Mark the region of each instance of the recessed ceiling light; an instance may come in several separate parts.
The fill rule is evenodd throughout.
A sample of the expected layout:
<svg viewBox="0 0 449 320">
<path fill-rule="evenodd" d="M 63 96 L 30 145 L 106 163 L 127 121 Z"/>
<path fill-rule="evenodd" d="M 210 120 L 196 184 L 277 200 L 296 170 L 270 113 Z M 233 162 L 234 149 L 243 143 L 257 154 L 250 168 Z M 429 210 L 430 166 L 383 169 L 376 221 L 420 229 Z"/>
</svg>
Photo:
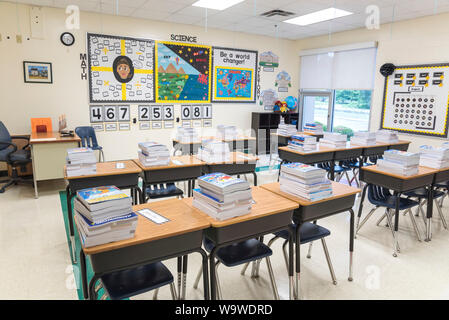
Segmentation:
<svg viewBox="0 0 449 320">
<path fill-rule="evenodd" d="M 192 6 L 202 7 L 210 9 L 219 10 L 223 10 L 235 5 L 239 3 L 245 1 L 243 0 L 200 0 L 192 4 Z"/>
<path fill-rule="evenodd" d="M 354 14 L 348 11 L 343 10 L 331 7 L 331 8 L 326 9 L 301 16 L 283 21 L 284 22 L 304 26 L 316 23 L 334 19 Z"/>
</svg>

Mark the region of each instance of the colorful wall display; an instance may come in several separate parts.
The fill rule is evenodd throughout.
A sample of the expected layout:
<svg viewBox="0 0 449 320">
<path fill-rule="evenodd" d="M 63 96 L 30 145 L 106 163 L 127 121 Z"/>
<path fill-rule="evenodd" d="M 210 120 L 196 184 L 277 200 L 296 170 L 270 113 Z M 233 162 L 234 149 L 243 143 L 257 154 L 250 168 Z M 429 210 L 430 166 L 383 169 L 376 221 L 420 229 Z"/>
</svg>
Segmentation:
<svg viewBox="0 0 449 320">
<path fill-rule="evenodd" d="M 268 90 L 264 90 L 261 92 L 259 104 L 264 106 L 264 110 L 272 110 L 274 107 L 275 103 L 278 99 L 278 95 L 276 91 L 272 89 L 266 89 Z"/>
<path fill-rule="evenodd" d="M 256 100 L 257 63 L 258 57 L 258 52 L 246 50 L 215 47 L 213 49 L 213 69 L 212 102 L 245 102 L 254 103 Z"/>
<path fill-rule="evenodd" d="M 91 103 L 137 102 L 154 102 L 154 41 L 146 39 L 140 39 L 124 37 L 95 34 L 87 33 L 88 54 L 89 94 Z"/>
<path fill-rule="evenodd" d="M 285 71 L 281 71 L 276 77 L 275 86 L 278 87 L 278 92 L 288 92 L 288 88 L 291 87 L 291 76 Z"/>
<path fill-rule="evenodd" d="M 211 98 L 210 93 L 211 86 L 210 82 L 211 68 L 211 47 L 208 46 L 161 41 L 156 43 L 156 101 L 160 103 L 210 103 Z"/>
<path fill-rule="evenodd" d="M 263 71 L 268 72 L 274 72 L 274 69 L 278 67 L 279 65 L 279 57 L 271 51 L 267 51 L 260 54 L 260 60 L 259 64 L 263 67 Z"/>
</svg>

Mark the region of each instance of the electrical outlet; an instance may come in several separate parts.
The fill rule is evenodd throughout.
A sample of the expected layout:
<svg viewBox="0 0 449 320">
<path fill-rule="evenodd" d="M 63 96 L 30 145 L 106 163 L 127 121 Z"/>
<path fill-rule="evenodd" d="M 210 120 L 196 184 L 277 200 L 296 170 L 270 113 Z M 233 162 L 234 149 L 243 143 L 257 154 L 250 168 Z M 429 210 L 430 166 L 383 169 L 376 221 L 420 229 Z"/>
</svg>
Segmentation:
<svg viewBox="0 0 449 320">
<path fill-rule="evenodd" d="M 22 43 L 22 35 L 16 35 L 16 42 L 18 43 Z"/>
</svg>

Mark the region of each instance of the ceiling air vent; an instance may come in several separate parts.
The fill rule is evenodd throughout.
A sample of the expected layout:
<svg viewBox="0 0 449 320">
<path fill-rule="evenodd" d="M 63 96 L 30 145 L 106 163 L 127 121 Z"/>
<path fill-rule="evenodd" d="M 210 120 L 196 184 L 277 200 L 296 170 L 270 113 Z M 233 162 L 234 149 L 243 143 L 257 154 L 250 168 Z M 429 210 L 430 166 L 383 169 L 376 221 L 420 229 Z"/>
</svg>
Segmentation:
<svg viewBox="0 0 449 320">
<path fill-rule="evenodd" d="M 267 17 L 280 16 L 285 17 L 289 16 L 294 15 L 294 13 L 282 10 L 276 9 L 274 10 L 268 11 L 264 13 L 261 14 L 261 16 Z"/>
</svg>

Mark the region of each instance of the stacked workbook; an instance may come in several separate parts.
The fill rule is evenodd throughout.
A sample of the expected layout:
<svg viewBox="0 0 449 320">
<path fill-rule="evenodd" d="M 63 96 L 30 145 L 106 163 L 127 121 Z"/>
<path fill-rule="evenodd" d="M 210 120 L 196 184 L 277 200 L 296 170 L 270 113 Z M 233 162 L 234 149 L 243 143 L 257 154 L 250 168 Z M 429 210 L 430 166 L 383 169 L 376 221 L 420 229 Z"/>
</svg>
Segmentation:
<svg viewBox="0 0 449 320">
<path fill-rule="evenodd" d="M 277 134 L 280 135 L 289 137 L 296 134 L 297 130 L 296 125 L 288 124 L 279 124 L 277 131 Z"/>
<path fill-rule="evenodd" d="M 316 137 L 312 136 L 304 135 L 293 135 L 288 143 L 288 148 L 289 148 L 296 151 L 305 152 L 315 151 L 317 146 L 317 141 Z"/>
<path fill-rule="evenodd" d="M 355 132 L 353 137 L 350 139 L 351 145 L 368 146 L 376 145 L 376 133 L 374 132 Z"/>
<path fill-rule="evenodd" d="M 414 153 L 402 151 L 392 149 L 384 152 L 383 159 L 377 160 L 377 165 L 379 169 L 389 172 L 393 174 L 397 174 L 407 176 L 418 174 L 419 169 L 420 157 L 420 153 Z"/>
<path fill-rule="evenodd" d="M 217 128 L 217 138 L 223 140 L 231 140 L 237 138 L 238 134 L 236 126 L 232 126 L 218 125 Z"/>
<path fill-rule="evenodd" d="M 176 140 L 179 142 L 183 143 L 187 143 L 196 142 L 200 140 L 199 137 L 197 130 L 194 128 L 190 128 L 178 127 L 176 135 Z"/>
<path fill-rule="evenodd" d="M 213 140 L 215 141 L 208 141 L 204 143 L 198 150 L 197 158 L 204 162 L 211 163 L 227 162 L 230 161 L 231 157 L 230 149 L 228 144 L 224 142 Z"/>
<path fill-rule="evenodd" d="M 142 165 L 146 167 L 157 166 L 162 166 L 170 164 L 170 154 L 168 149 L 165 145 L 154 142 L 142 142 L 138 144 L 139 149 L 138 154 L 139 160 Z"/>
<path fill-rule="evenodd" d="M 304 126 L 303 130 L 305 133 L 318 134 L 323 134 L 323 125 L 316 123 L 306 123 Z"/>
<path fill-rule="evenodd" d="M 280 190 L 286 193 L 303 198 L 310 201 L 318 201 L 332 196 L 332 186 L 330 181 L 326 177 L 327 173 L 326 170 L 312 166 L 300 163 L 289 163 L 281 166 L 281 171 L 279 180 L 280 186 Z"/>
<path fill-rule="evenodd" d="M 340 148 L 345 148 L 347 143 L 347 135 L 335 132 L 324 132 L 324 134 L 323 138 L 319 140 L 320 146 L 331 148 L 342 149 Z"/>
<path fill-rule="evenodd" d="M 95 155 L 93 150 L 89 148 L 73 148 L 67 150 L 66 165 L 66 172 L 68 177 L 80 176 L 87 175 L 91 175 L 96 173 L 97 163 Z"/>
<path fill-rule="evenodd" d="M 250 213 L 252 204 L 252 194 L 250 186 L 248 182 L 244 180 L 238 179 L 222 173 L 212 173 L 198 178 L 199 189 L 193 189 L 193 206 L 217 220 L 224 220 Z"/>
<path fill-rule="evenodd" d="M 424 145 L 420 147 L 420 160 L 419 165 L 437 169 L 449 168 L 449 148 L 445 147 L 446 146 L 435 148 L 431 146 Z"/>
<path fill-rule="evenodd" d="M 376 141 L 380 143 L 396 143 L 400 140 L 399 139 L 397 131 L 387 130 L 378 130 L 376 133 Z"/>
<path fill-rule="evenodd" d="M 84 247 L 89 247 L 127 239 L 134 237 L 135 232 L 137 225 L 137 215 L 133 212 L 131 198 L 115 186 L 105 186 L 103 187 L 91 188 L 78 191 L 74 203 L 75 214 L 74 218 L 77 226 L 82 243 Z"/>
</svg>

